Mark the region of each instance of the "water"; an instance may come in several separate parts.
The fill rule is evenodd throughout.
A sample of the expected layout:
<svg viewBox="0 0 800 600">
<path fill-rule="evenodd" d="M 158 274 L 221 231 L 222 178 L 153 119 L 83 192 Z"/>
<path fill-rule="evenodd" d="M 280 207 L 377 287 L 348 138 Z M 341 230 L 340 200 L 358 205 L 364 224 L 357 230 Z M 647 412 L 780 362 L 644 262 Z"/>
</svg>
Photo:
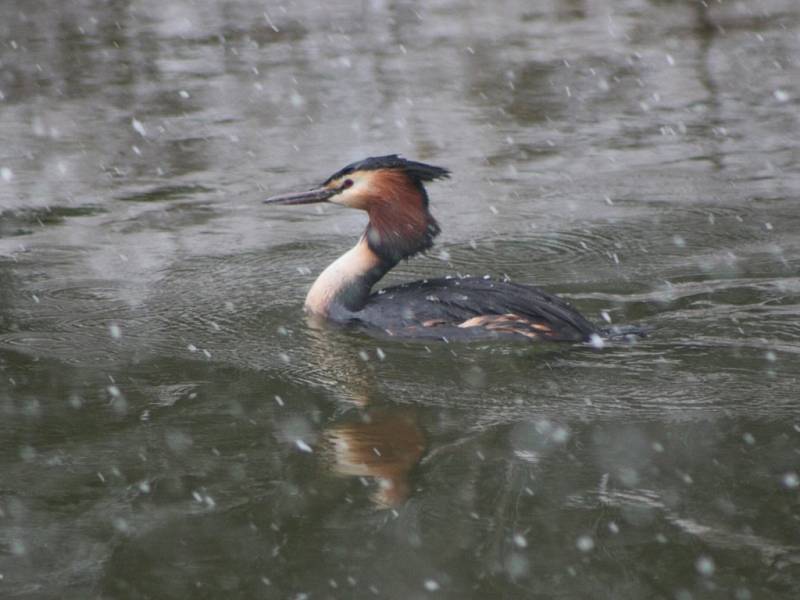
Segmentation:
<svg viewBox="0 0 800 600">
<path fill-rule="evenodd" d="M 800 10 L 792 0 L 714 3 L 672 2 L 437 3 L 61 2 L 7 0 L 0 7 L 0 593 L 10 598 L 551 598 L 796 598 L 800 587 L 800 407 L 800 224 L 797 138 L 800 134 Z M 265 196 L 324 178 L 351 160 L 390 152 L 449 167 L 455 178 L 430 186 L 433 210 L 445 230 L 430 255 L 399 266 L 388 281 L 455 273 L 506 275 L 567 296 L 594 320 L 651 325 L 653 336 L 635 345 L 567 346 L 405 344 L 311 327 L 301 312 L 302 298 L 317 272 L 354 242 L 364 217 L 337 207 L 265 207 Z"/>
</svg>

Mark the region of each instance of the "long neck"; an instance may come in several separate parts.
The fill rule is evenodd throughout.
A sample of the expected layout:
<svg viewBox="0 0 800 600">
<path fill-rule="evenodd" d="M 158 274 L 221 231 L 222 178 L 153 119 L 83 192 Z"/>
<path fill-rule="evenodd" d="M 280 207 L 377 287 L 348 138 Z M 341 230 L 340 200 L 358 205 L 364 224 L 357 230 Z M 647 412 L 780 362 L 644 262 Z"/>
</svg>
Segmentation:
<svg viewBox="0 0 800 600">
<path fill-rule="evenodd" d="M 308 293 L 305 302 L 306 311 L 327 317 L 338 307 L 354 312 L 363 308 L 373 285 L 398 263 L 378 255 L 371 249 L 366 236 L 362 236 L 356 245 L 326 268 L 315 281 Z"/>
</svg>

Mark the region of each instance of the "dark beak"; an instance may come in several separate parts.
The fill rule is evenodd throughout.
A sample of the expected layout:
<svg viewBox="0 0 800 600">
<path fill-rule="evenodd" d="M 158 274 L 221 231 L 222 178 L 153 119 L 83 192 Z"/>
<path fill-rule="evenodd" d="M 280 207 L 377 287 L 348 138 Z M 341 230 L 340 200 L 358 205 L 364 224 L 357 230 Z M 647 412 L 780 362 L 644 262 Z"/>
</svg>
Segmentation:
<svg viewBox="0 0 800 600">
<path fill-rule="evenodd" d="M 322 187 L 318 189 L 302 192 L 285 194 L 274 196 L 264 200 L 264 203 L 273 204 L 289 205 L 317 203 L 326 201 L 338 191 Z"/>
</svg>

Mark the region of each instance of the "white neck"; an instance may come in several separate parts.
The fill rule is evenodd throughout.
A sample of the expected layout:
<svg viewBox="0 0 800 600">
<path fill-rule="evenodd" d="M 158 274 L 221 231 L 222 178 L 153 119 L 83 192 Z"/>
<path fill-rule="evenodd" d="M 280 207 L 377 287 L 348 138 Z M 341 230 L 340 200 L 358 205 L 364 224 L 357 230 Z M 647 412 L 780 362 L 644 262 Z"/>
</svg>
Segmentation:
<svg viewBox="0 0 800 600">
<path fill-rule="evenodd" d="M 356 245 L 327 267 L 318 277 L 308 292 L 305 302 L 305 307 L 308 312 L 327 317 L 335 305 L 339 305 L 350 311 L 360 310 L 366 301 L 372 286 L 394 265 L 388 265 L 369 248 L 366 238 L 362 237 Z"/>
</svg>

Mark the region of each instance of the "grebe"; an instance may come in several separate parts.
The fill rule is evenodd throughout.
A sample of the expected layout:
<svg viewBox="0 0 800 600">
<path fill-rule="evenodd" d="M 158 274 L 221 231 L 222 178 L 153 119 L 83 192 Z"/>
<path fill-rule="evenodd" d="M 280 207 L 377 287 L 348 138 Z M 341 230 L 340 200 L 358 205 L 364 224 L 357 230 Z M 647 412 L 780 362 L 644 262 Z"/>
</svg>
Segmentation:
<svg viewBox="0 0 800 600">
<path fill-rule="evenodd" d="M 505 338 L 563 341 L 598 341 L 608 332 L 600 330 L 565 301 L 532 286 L 476 277 L 427 279 L 371 291 L 374 285 L 399 262 L 429 249 L 441 229 L 429 210 L 429 199 L 423 183 L 449 177 L 448 169 L 405 159 L 396 154 L 369 158 L 349 164 L 329 177 L 317 189 L 271 197 L 265 203 L 286 205 L 329 202 L 366 211 L 370 221 L 356 245 L 328 266 L 314 282 L 305 300 L 305 308 L 310 314 L 335 322 L 403 338 L 470 340 Z"/>
</svg>

